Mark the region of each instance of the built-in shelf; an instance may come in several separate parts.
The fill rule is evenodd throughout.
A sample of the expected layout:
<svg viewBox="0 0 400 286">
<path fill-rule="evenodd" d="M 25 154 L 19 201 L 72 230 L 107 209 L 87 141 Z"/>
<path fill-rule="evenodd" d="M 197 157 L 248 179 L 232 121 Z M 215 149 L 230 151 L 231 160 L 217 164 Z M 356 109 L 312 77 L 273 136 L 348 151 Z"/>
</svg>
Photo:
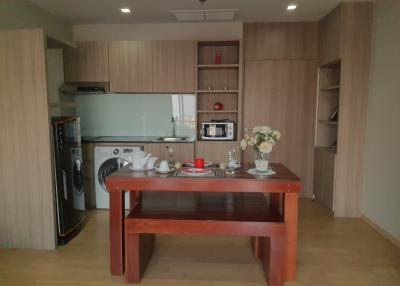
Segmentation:
<svg viewBox="0 0 400 286">
<path fill-rule="evenodd" d="M 239 68 L 239 64 L 198 64 L 198 68 L 205 69 L 218 69 L 235 68 Z"/>
<path fill-rule="evenodd" d="M 340 85 L 334 85 L 324 88 L 319 89 L 322 91 L 331 91 L 338 90 L 340 89 Z"/>
<path fill-rule="evenodd" d="M 339 59 L 337 60 L 336 60 L 321 66 L 320 68 L 329 69 L 340 69 L 341 65 L 341 60 Z"/>
<path fill-rule="evenodd" d="M 236 90 L 197 90 L 197 93 L 237 93 L 240 91 Z"/>
<path fill-rule="evenodd" d="M 327 152 L 330 152 L 336 155 L 336 149 L 332 147 L 328 147 L 329 146 L 325 147 L 318 147 L 319 149 L 324 150 Z"/>
<path fill-rule="evenodd" d="M 235 110 L 198 110 L 198 113 L 236 113 L 239 111 Z"/>
<path fill-rule="evenodd" d="M 337 121 L 325 120 L 319 120 L 319 123 L 324 124 L 336 126 L 338 125 L 338 122 Z"/>
<path fill-rule="evenodd" d="M 202 122 L 211 122 L 214 120 L 228 120 L 234 122 L 237 128 L 236 133 L 239 137 L 241 134 L 241 93 L 240 89 L 241 77 L 241 68 L 240 41 L 212 41 L 210 42 L 198 42 L 197 82 L 197 139 L 201 140 L 202 136 L 200 132 Z M 225 110 L 214 110 L 215 103 L 221 103 Z M 220 54 L 221 63 L 216 64 L 216 56 Z M 221 146 L 217 144 L 219 148 L 229 150 L 229 145 Z M 213 141 L 207 141 L 212 143 Z"/>
</svg>

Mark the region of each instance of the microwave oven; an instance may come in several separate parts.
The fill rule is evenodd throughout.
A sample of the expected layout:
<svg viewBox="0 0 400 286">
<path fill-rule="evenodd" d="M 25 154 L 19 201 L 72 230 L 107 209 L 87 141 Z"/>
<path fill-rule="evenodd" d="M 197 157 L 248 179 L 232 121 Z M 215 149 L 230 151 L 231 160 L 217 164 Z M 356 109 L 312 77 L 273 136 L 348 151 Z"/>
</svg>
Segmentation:
<svg viewBox="0 0 400 286">
<path fill-rule="evenodd" d="M 233 122 L 204 122 L 202 123 L 201 132 L 201 139 L 204 140 L 227 140 L 227 141 L 231 140 L 231 141 L 235 140 L 235 123 Z"/>
</svg>

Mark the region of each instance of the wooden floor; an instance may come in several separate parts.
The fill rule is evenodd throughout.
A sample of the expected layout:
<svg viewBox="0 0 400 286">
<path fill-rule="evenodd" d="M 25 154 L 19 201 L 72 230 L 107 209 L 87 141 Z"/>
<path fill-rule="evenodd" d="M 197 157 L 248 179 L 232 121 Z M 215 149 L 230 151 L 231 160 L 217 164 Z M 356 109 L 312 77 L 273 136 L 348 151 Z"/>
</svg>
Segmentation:
<svg viewBox="0 0 400 286">
<path fill-rule="evenodd" d="M 328 286 L 332 285 L 365 286 L 369 285 L 384 286 L 400 286 L 400 250 L 359 219 L 333 219 L 325 209 L 316 203 L 309 200 L 302 200 L 300 206 L 298 267 L 298 277 L 296 282 L 287 282 L 286 286 L 302 285 L 313 286 Z M 251 254 L 248 239 L 223 237 L 213 238 L 206 237 L 172 236 L 158 236 L 156 243 L 156 249 L 147 271 L 140 285 L 180 285 L 212 285 L 247 286 L 266 285 L 260 263 Z M 15 250 L 0 250 L 0 286 L 17 285 L 54 285 L 58 286 L 75 285 L 124 285 L 123 277 L 110 277 L 108 266 L 108 211 L 91 211 L 88 223 L 82 233 L 66 246 L 58 248 L 56 252 Z"/>
</svg>

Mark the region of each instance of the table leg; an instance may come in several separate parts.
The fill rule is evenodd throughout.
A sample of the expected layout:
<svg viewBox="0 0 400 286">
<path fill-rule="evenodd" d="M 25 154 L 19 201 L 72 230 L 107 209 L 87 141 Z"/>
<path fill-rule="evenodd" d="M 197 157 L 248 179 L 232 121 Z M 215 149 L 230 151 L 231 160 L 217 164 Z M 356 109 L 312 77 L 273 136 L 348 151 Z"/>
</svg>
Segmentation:
<svg viewBox="0 0 400 286">
<path fill-rule="evenodd" d="M 282 213 L 283 211 L 283 194 L 281 193 L 270 193 L 269 195 L 269 199 L 270 205 L 272 209 L 277 210 L 283 215 Z"/>
<path fill-rule="evenodd" d="M 131 191 L 130 194 L 130 210 L 132 210 L 136 204 L 140 203 L 141 199 L 141 195 L 140 191 Z"/>
<path fill-rule="evenodd" d="M 124 191 L 118 190 L 109 190 L 110 198 L 109 196 L 110 204 L 109 216 L 110 244 L 110 269 L 112 275 L 122 275 L 124 272 L 124 216 L 125 196 Z"/>
<path fill-rule="evenodd" d="M 296 279 L 296 271 L 297 249 L 297 242 L 298 220 L 298 193 L 285 193 L 284 202 L 284 217 L 286 225 L 287 241 L 286 240 L 287 245 L 285 273 L 285 281 L 292 281 Z"/>
</svg>

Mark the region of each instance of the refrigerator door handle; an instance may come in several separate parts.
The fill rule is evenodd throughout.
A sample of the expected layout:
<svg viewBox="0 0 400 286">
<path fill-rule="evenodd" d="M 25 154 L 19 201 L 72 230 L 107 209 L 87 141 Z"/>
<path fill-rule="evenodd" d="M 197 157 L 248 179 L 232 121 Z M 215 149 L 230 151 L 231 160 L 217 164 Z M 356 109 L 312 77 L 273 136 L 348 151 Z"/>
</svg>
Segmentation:
<svg viewBox="0 0 400 286">
<path fill-rule="evenodd" d="M 64 199 L 67 200 L 68 200 L 67 185 L 66 172 L 63 170 L 62 169 L 63 183 Z"/>
</svg>

